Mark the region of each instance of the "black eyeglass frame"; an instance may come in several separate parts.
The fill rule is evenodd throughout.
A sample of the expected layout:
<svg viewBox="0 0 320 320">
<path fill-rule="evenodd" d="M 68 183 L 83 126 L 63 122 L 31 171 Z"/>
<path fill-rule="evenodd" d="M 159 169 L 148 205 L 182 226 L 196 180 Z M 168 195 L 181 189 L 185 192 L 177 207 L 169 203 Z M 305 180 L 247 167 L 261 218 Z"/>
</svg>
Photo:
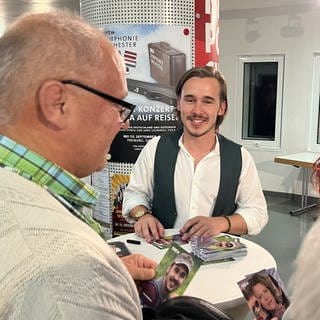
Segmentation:
<svg viewBox="0 0 320 320">
<path fill-rule="evenodd" d="M 77 81 L 67 79 L 69 80 L 61 80 L 60 82 L 64 84 L 70 84 L 81 88 L 100 97 L 104 99 L 112 102 L 124 108 L 120 111 L 120 116 L 122 121 L 125 122 L 129 119 L 134 110 L 136 106 L 136 105 L 130 103 L 121 99 L 119 99 L 115 97 L 96 89 L 88 86 Z M 122 115 L 124 115 L 124 117 L 122 120 Z"/>
</svg>

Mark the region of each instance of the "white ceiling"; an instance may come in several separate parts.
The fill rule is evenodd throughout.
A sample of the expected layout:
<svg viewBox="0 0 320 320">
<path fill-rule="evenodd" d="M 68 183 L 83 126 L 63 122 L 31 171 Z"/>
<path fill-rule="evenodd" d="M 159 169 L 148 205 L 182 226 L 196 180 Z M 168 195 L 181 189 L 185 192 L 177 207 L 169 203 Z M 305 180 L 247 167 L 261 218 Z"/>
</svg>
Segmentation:
<svg viewBox="0 0 320 320">
<path fill-rule="evenodd" d="M 249 13 L 252 17 L 257 17 L 265 15 L 272 15 L 288 13 L 298 13 L 303 11 L 318 10 L 320 9 L 320 0 L 220 0 L 220 19 L 241 18 L 247 18 Z M 8 25 L 18 16 L 23 13 L 30 11 L 38 12 L 47 10 L 51 8 L 67 8 L 80 13 L 80 0 L 0 0 L 0 36 Z"/>
<path fill-rule="evenodd" d="M 255 18 L 271 16 L 283 15 L 290 14 L 294 14 L 298 15 L 305 12 L 316 11 L 314 10 L 320 11 L 320 0 L 220 0 L 220 19 L 238 19 Z"/>
<path fill-rule="evenodd" d="M 23 13 L 31 11 L 36 12 L 44 11 L 53 8 L 67 8 L 73 11 L 80 12 L 80 0 L 0 0 L 0 33 L 1 35 L 8 25 L 18 16 Z"/>
</svg>

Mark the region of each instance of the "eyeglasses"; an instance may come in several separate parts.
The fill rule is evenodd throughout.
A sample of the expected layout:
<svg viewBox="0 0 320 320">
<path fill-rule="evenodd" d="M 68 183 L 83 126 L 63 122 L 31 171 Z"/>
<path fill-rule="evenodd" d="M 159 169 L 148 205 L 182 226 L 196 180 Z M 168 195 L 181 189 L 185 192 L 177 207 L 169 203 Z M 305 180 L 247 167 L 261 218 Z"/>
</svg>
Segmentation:
<svg viewBox="0 0 320 320">
<path fill-rule="evenodd" d="M 121 110 L 119 110 L 121 120 L 123 123 L 127 121 L 133 112 L 136 106 L 135 105 L 125 101 L 112 96 L 108 94 L 88 86 L 74 80 L 61 80 L 61 83 L 66 84 L 68 84 L 76 86 L 96 95 L 106 100 L 107 100 L 111 101 L 119 106 L 121 106 Z"/>
</svg>

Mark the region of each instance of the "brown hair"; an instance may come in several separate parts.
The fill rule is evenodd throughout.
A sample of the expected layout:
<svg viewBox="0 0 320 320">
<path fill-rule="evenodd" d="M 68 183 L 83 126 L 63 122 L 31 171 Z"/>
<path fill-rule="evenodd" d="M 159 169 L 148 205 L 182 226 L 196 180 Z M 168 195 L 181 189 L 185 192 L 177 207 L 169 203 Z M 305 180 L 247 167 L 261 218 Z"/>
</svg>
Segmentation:
<svg viewBox="0 0 320 320">
<path fill-rule="evenodd" d="M 278 293 L 274 284 L 269 276 L 267 276 L 257 273 L 252 276 L 250 280 L 247 288 L 250 293 L 250 294 L 254 295 L 253 291 L 253 287 L 258 284 L 261 284 L 265 286 L 271 293 L 277 302 L 278 303 L 283 303 L 282 299 L 281 294 Z"/>
</svg>

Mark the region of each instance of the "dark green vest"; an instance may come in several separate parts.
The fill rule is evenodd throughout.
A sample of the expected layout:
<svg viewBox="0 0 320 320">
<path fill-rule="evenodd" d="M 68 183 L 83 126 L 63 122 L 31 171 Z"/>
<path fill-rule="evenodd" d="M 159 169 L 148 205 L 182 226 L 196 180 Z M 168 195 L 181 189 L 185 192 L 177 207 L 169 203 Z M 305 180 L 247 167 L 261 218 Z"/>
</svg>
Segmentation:
<svg viewBox="0 0 320 320">
<path fill-rule="evenodd" d="M 152 208 L 153 215 L 160 221 L 165 228 L 173 228 L 177 216 L 174 191 L 174 174 L 176 161 L 179 150 L 178 141 L 182 134 L 182 129 L 176 132 L 163 135 L 160 139 L 158 143 L 155 156 L 154 171 L 154 192 Z M 224 137 L 220 134 L 217 134 L 220 145 L 220 183 L 215 205 L 212 216 L 230 215 L 234 213 L 236 209 L 235 199 L 239 181 L 242 165 L 241 146 Z"/>
</svg>

